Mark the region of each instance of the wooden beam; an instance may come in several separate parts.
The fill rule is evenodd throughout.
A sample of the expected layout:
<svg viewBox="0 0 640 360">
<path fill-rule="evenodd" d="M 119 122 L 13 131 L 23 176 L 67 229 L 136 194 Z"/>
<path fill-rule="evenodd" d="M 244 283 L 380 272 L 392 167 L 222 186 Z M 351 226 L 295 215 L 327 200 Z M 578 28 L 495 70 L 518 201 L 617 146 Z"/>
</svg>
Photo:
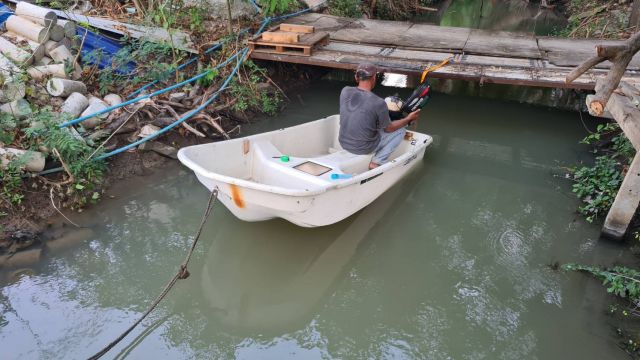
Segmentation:
<svg viewBox="0 0 640 360">
<path fill-rule="evenodd" d="M 636 155 L 628 170 L 627 174 L 617 194 L 614 202 L 606 218 L 602 232 L 604 236 L 616 239 L 622 239 L 626 233 L 630 223 L 640 202 L 640 155 Z"/>
<path fill-rule="evenodd" d="M 288 32 L 309 33 L 314 33 L 314 28 L 315 27 L 306 25 L 290 24 L 280 24 L 280 30 L 283 31 Z"/>
<path fill-rule="evenodd" d="M 616 121 L 632 144 L 636 150 L 640 151 L 640 109 L 637 108 L 633 102 L 633 97 L 629 97 L 624 94 L 623 91 L 630 91 L 625 89 L 626 90 L 617 90 L 612 94 L 606 107 L 606 109 Z M 586 103 L 588 107 L 593 101 L 594 94 L 587 97 Z M 599 89 L 604 79 L 599 79 L 596 84 L 596 93 Z M 604 113 L 597 115 L 591 112 L 591 108 L 589 108 L 591 114 L 595 116 L 602 116 Z M 631 87 L 628 83 L 626 86 Z"/>
<path fill-rule="evenodd" d="M 273 32 L 269 31 L 262 33 L 262 40 L 264 41 L 280 43 L 285 43 L 290 44 L 299 42 L 299 36 L 300 34 L 292 32 L 281 32 L 283 31 Z"/>
</svg>

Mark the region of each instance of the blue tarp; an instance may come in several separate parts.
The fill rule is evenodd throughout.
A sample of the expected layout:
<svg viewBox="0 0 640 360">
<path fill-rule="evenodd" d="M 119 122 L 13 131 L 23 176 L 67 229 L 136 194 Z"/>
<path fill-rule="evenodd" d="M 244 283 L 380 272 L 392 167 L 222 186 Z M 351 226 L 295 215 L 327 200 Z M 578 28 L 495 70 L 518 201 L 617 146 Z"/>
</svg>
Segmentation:
<svg viewBox="0 0 640 360">
<path fill-rule="evenodd" d="M 7 19 L 7 18 L 13 14 L 13 11 L 8 7 L 1 3 L 0 4 L 0 25 L 4 25 L 4 23 Z"/>
<path fill-rule="evenodd" d="M 113 56 L 124 46 L 121 42 L 106 37 L 81 27 L 77 27 L 77 35 L 82 39 L 86 36 L 81 52 L 85 63 L 93 64 L 96 63 L 100 69 L 114 67 Z M 134 62 L 129 62 L 118 67 L 115 71 L 120 74 L 127 74 L 132 73 L 136 66 Z"/>
</svg>

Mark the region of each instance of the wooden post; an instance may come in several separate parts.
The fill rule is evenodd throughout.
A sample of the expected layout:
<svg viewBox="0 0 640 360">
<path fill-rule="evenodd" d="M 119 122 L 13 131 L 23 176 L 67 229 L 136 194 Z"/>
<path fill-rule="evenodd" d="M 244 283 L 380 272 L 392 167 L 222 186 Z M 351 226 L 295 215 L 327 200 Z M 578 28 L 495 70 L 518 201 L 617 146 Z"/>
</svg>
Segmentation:
<svg viewBox="0 0 640 360">
<path fill-rule="evenodd" d="M 630 223 L 640 202 L 640 155 L 636 155 L 629 169 L 617 194 L 614 202 L 605 220 L 602 232 L 605 236 L 616 239 L 622 239 L 626 233 Z"/>
<path fill-rule="evenodd" d="M 636 31 L 640 30 L 640 0 L 634 0 L 632 7 L 628 26 L 631 27 L 636 27 Z"/>
<path fill-rule="evenodd" d="M 629 84 L 621 83 L 621 79 L 631 59 L 640 49 L 640 32 L 637 32 L 622 45 L 613 46 L 597 45 L 597 55 L 587 60 L 571 72 L 565 80 L 568 84 L 589 69 L 606 60 L 610 60 L 613 64 L 606 77 L 597 80 L 595 89 L 597 94 L 588 96 L 586 102 L 590 113 L 595 116 L 602 116 L 607 112 L 614 118 L 637 152 L 630 166 L 613 203 L 607 215 L 602 231 L 602 235 L 616 239 L 623 239 L 640 203 L 640 111 L 636 104 L 640 98 L 640 91 Z M 640 6 L 640 0 L 635 0 L 634 8 Z"/>
</svg>

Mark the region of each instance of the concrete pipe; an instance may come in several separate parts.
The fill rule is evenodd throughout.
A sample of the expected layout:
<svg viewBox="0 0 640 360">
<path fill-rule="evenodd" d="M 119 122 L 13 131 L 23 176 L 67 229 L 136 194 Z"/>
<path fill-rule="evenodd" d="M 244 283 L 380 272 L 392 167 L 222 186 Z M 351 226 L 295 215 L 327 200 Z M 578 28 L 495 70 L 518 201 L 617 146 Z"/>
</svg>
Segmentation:
<svg viewBox="0 0 640 360">
<path fill-rule="evenodd" d="M 57 21 L 57 16 L 55 12 L 49 9 L 45 8 L 23 1 L 16 4 L 15 14 L 35 23 L 39 24 L 45 27 L 48 27 L 52 25 L 56 25 Z"/>
<path fill-rule="evenodd" d="M 11 102 L 20 99 L 24 98 L 26 94 L 26 86 L 23 82 L 12 81 L 10 82 L 5 82 L 5 83 L 0 90 L 0 102 Z"/>
<path fill-rule="evenodd" d="M 26 87 L 24 83 L 14 78 L 15 74 L 20 74 L 20 69 L 9 59 L 3 55 L 0 54 L 0 73 L 4 79 L 4 83 L 0 85 L 0 102 L 10 102 L 24 97 L 26 93 Z"/>
<path fill-rule="evenodd" d="M 49 65 L 53 63 L 53 59 L 49 58 L 51 57 L 44 56 L 44 57 L 35 63 L 33 64 L 37 66 Z"/>
<path fill-rule="evenodd" d="M 87 89 L 85 84 L 81 82 L 77 81 L 58 78 L 51 78 L 47 83 L 46 87 L 49 94 L 53 96 L 67 97 L 74 92 L 78 92 L 83 94 L 87 94 Z"/>
<path fill-rule="evenodd" d="M 53 40 L 54 41 L 59 41 L 65 38 L 64 35 L 64 29 L 62 26 L 58 25 L 52 25 L 49 31 L 49 39 Z"/>
<path fill-rule="evenodd" d="M 41 152 L 30 151 L 12 148 L 0 148 L 0 168 L 5 169 L 8 167 L 9 163 L 15 159 L 24 163 L 21 168 L 27 171 L 34 172 L 39 172 L 43 170 L 45 165 L 45 157 Z"/>
<path fill-rule="evenodd" d="M 3 37 L 0 37 L 0 52 L 6 57 L 12 60 L 16 63 L 21 64 L 31 64 L 34 60 L 34 56 L 29 52 L 15 45 L 10 41 Z"/>
<path fill-rule="evenodd" d="M 98 98 L 94 97 L 89 99 L 89 105 L 84 111 L 81 115 L 83 117 L 94 113 L 98 111 L 106 109 L 109 105 Z M 108 113 L 104 113 L 93 117 L 86 120 L 81 123 L 85 129 L 91 129 L 99 125 L 102 120 L 107 118 L 109 115 Z"/>
<path fill-rule="evenodd" d="M 61 107 L 59 112 L 71 115 L 71 117 L 75 118 L 79 116 L 89 105 L 89 100 L 83 94 L 75 92 L 70 95 L 65 101 Z"/>
<path fill-rule="evenodd" d="M 5 25 L 7 30 L 15 33 L 26 38 L 39 43 L 43 43 L 49 40 L 50 33 L 47 28 L 44 27 L 28 20 L 15 15 L 12 15 L 6 20 Z"/>
<path fill-rule="evenodd" d="M 43 44 L 45 49 L 45 55 L 49 57 L 52 57 L 50 52 L 61 45 L 59 42 L 54 42 L 56 41 L 49 40 Z"/>
<path fill-rule="evenodd" d="M 34 63 L 39 61 L 45 56 L 44 47 L 43 45 L 21 36 L 12 32 L 8 31 L 1 35 L 1 36 L 10 41 L 22 49 L 30 51 L 34 59 Z"/>
<path fill-rule="evenodd" d="M 59 25 L 54 25 L 50 27 L 50 39 L 54 41 L 60 41 L 64 39 L 65 37 L 65 32 L 63 27 Z"/>
<path fill-rule="evenodd" d="M 74 57 L 66 46 L 62 45 L 61 45 L 49 50 L 48 54 L 55 62 L 60 63 L 66 63 L 64 62 L 72 63 L 74 59 Z"/>
<path fill-rule="evenodd" d="M 22 119 L 26 117 L 32 113 L 30 105 L 25 99 L 19 99 L 0 106 L 0 111 L 10 114 L 17 119 Z"/>
<path fill-rule="evenodd" d="M 65 64 L 51 64 L 49 65 L 34 66 L 27 69 L 27 72 L 32 79 L 37 80 L 42 80 L 47 77 L 52 76 L 59 78 L 67 78 L 67 74 L 65 72 Z"/>
<path fill-rule="evenodd" d="M 62 26 L 64 30 L 65 37 L 71 39 L 75 37 L 76 33 L 77 27 L 75 22 L 70 20 L 58 19 L 57 24 L 58 22 L 58 25 Z"/>
</svg>

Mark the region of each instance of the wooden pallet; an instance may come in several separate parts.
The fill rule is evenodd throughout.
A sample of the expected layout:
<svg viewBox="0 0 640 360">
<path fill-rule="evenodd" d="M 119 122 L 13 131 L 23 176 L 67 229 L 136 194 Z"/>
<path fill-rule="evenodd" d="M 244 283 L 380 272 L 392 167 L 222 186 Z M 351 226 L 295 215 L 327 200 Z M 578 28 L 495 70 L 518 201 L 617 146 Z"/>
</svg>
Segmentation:
<svg viewBox="0 0 640 360">
<path fill-rule="evenodd" d="M 314 32 L 313 27 L 305 27 L 298 25 L 282 24 L 269 30 L 270 33 L 281 34 L 285 35 L 295 33 L 298 41 L 294 42 L 278 42 L 265 40 L 262 35 L 257 35 L 248 41 L 250 52 L 272 53 L 292 55 L 311 56 L 313 47 L 318 46 L 327 45 L 329 42 L 329 34 L 326 32 Z"/>
</svg>

